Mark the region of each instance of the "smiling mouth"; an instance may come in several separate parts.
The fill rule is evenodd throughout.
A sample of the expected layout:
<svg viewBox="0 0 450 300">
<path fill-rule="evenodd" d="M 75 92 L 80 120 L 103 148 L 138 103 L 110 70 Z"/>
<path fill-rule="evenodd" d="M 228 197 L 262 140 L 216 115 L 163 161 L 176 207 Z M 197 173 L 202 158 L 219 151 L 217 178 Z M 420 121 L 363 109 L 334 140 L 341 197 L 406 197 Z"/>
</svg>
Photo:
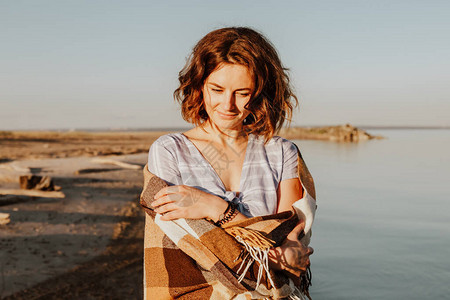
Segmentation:
<svg viewBox="0 0 450 300">
<path fill-rule="evenodd" d="M 218 113 L 220 117 L 224 118 L 229 119 L 233 118 L 237 116 L 237 114 L 225 114 L 220 112 L 216 112 Z"/>
</svg>

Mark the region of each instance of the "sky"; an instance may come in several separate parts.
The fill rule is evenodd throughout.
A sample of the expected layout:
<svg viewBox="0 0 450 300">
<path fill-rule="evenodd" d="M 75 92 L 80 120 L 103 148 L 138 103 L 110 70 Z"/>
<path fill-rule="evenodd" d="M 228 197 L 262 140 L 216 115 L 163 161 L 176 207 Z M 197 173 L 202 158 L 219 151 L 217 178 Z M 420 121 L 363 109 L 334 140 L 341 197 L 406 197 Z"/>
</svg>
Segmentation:
<svg viewBox="0 0 450 300">
<path fill-rule="evenodd" d="M 174 102 L 172 94 L 177 87 L 177 76 L 196 42 L 212 30 L 228 26 L 249 26 L 263 33 L 276 47 L 283 63 L 289 70 L 293 87 L 300 100 L 300 106 L 294 113 L 292 125 L 297 126 L 335 125 L 349 123 L 360 126 L 450 126 L 450 1 L 382 0 L 252 1 L 248 0 L 230 1 L 186 1 L 44 0 L 38 1 L 0 0 L 0 130 L 67 129 L 114 129 L 190 127 L 181 117 L 178 103 Z"/>
</svg>

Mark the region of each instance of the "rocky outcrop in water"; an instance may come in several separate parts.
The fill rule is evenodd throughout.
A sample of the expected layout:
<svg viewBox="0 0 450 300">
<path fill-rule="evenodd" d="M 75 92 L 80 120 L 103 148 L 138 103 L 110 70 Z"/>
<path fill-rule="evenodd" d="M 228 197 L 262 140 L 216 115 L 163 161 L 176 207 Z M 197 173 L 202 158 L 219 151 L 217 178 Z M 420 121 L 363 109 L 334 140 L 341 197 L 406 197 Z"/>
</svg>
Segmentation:
<svg viewBox="0 0 450 300">
<path fill-rule="evenodd" d="M 380 139 L 383 137 L 372 135 L 363 130 L 348 124 L 345 125 L 332 126 L 320 127 L 297 127 L 285 128 L 280 131 L 280 136 L 284 137 L 288 139 L 303 139 L 326 140 L 341 142 L 356 142 L 368 140 L 373 139 Z"/>
</svg>

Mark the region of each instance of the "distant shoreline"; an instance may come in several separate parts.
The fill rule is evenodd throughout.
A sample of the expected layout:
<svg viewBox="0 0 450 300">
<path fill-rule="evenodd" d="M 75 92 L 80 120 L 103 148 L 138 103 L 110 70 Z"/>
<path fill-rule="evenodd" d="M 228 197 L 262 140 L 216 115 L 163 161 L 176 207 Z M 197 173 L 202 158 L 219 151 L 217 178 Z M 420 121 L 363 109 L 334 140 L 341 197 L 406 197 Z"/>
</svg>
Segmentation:
<svg viewBox="0 0 450 300">
<path fill-rule="evenodd" d="M 362 126 L 356 126 L 364 130 L 414 130 L 418 129 L 425 130 L 446 130 L 450 129 L 450 126 L 364 126 L 360 125 Z"/>
<path fill-rule="evenodd" d="M 0 130 L 0 132 L 90 132 L 94 133 L 105 132 L 180 132 L 187 131 L 193 127 L 154 127 L 152 128 L 75 128 L 45 129 L 14 129 Z M 408 126 L 400 125 L 402 126 L 382 125 L 355 125 L 355 127 L 365 130 L 433 130 L 449 130 L 450 126 Z M 302 126 L 297 126 L 283 127 L 284 129 L 289 128 L 302 128 L 306 129 L 315 128 L 329 127 L 340 126 L 338 125 L 304 125 Z"/>
</svg>

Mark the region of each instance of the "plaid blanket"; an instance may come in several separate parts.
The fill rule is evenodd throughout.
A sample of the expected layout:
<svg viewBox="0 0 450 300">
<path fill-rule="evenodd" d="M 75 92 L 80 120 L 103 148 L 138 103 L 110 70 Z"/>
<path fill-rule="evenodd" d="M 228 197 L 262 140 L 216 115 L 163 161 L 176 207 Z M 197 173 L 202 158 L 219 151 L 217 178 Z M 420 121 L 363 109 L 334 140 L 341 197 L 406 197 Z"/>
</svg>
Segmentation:
<svg viewBox="0 0 450 300">
<path fill-rule="evenodd" d="M 227 223 L 221 228 L 206 220 L 180 219 L 173 221 L 160 221 L 160 215 L 152 210 L 150 204 L 158 191 L 167 185 L 165 181 L 150 173 L 146 165 L 144 169 L 144 188 L 141 194 L 140 204 L 146 213 L 144 248 L 144 299 L 278 299 L 282 298 L 299 299 L 306 299 L 309 282 L 305 273 L 303 292 L 290 279 L 281 272 L 268 269 L 267 254 L 269 248 L 280 245 L 289 232 L 297 225 L 300 219 L 305 219 L 305 234 L 302 238 L 304 243 L 309 244 L 312 221 L 316 207 L 314 184 L 311 176 L 299 152 L 299 173 L 302 184 L 305 190 L 304 197 L 295 203 L 291 211 L 265 216 L 261 216 Z"/>
</svg>

